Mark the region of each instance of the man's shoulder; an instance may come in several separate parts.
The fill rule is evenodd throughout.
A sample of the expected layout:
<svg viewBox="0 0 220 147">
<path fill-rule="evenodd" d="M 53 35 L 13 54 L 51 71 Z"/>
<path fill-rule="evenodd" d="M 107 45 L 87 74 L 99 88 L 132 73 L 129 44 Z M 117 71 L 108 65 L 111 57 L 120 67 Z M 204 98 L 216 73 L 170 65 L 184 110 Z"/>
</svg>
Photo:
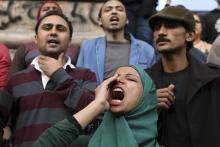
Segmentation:
<svg viewBox="0 0 220 147">
<path fill-rule="evenodd" d="M 18 77 L 22 75 L 29 75 L 30 73 L 30 75 L 36 72 L 37 72 L 34 68 L 33 66 L 29 66 L 29 67 L 20 71 L 14 73 L 11 77 L 13 78 L 14 77 Z"/>
<path fill-rule="evenodd" d="M 83 46 L 84 45 L 88 45 L 96 43 L 99 41 L 105 40 L 105 37 L 95 37 L 97 38 L 86 39 L 82 41 Z"/>
<path fill-rule="evenodd" d="M 135 44 L 144 48 L 145 49 L 147 49 L 154 50 L 154 49 L 150 44 L 146 42 L 133 37 L 131 37 L 131 43 Z"/>
<path fill-rule="evenodd" d="M 12 86 L 17 86 L 25 83 L 29 83 L 33 81 L 38 81 L 40 78 L 40 74 L 37 73 L 39 72 L 35 70 L 34 67 L 30 66 L 32 67 L 29 67 L 26 69 L 16 72 L 10 76 L 7 83 Z"/>
<path fill-rule="evenodd" d="M 95 73 L 88 68 L 80 67 L 76 66 L 78 67 L 76 67 L 73 69 L 68 70 L 68 73 L 71 75 L 83 75 L 88 74 L 95 75 Z"/>
<path fill-rule="evenodd" d="M 210 19 L 214 16 L 216 15 L 220 15 L 220 10 L 219 9 L 215 9 L 211 11 L 204 15 L 205 20 L 206 19 Z"/>
<path fill-rule="evenodd" d="M 76 67 L 76 68 L 69 70 L 68 69 L 68 74 L 75 80 L 84 80 L 89 81 L 95 83 L 96 83 L 96 76 L 94 72 L 87 68 L 81 67 Z"/>
</svg>

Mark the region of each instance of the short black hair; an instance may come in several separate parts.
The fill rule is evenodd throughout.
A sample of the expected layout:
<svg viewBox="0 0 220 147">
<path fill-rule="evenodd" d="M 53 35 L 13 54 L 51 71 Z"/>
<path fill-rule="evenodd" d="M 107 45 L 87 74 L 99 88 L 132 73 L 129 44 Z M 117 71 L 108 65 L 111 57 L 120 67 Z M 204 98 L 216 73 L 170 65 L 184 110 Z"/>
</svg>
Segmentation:
<svg viewBox="0 0 220 147">
<path fill-rule="evenodd" d="M 102 5 L 99 10 L 98 15 L 98 19 L 97 17 L 98 21 L 100 19 L 102 15 L 102 11 L 103 7 L 105 4 L 106 3 L 109 1 L 112 1 L 110 0 L 106 0 Z M 125 9 L 125 6 L 122 2 L 121 0 L 116 0 L 119 1 L 124 7 Z M 127 17 L 127 11 L 125 11 L 126 15 Z"/>
<path fill-rule="evenodd" d="M 39 26 L 43 19 L 47 18 L 46 17 L 54 15 L 59 16 L 64 19 L 67 23 L 70 31 L 69 36 L 70 34 L 70 40 L 72 37 L 73 29 L 72 24 L 68 19 L 62 12 L 56 11 L 48 11 L 45 15 L 38 20 L 36 25 L 35 28 L 35 32 L 36 36 L 39 28 Z"/>
</svg>

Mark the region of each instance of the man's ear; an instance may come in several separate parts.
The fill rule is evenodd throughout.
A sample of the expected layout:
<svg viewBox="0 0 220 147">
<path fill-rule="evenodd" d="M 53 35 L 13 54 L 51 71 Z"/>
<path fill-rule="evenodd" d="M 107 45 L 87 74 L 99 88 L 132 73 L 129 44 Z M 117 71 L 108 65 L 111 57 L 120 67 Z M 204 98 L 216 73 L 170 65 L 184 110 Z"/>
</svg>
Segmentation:
<svg viewBox="0 0 220 147">
<path fill-rule="evenodd" d="M 186 40 L 187 42 L 191 42 L 194 41 L 195 37 L 195 33 L 193 32 L 187 32 L 186 35 Z"/>
<path fill-rule="evenodd" d="M 127 18 L 126 22 L 127 26 L 129 24 L 129 20 Z"/>
<path fill-rule="evenodd" d="M 38 41 L 37 40 L 37 36 L 36 34 L 34 40 L 34 41 L 36 45 Z"/>
<path fill-rule="evenodd" d="M 98 18 L 98 24 L 101 28 L 102 27 L 102 23 L 101 18 Z"/>
</svg>

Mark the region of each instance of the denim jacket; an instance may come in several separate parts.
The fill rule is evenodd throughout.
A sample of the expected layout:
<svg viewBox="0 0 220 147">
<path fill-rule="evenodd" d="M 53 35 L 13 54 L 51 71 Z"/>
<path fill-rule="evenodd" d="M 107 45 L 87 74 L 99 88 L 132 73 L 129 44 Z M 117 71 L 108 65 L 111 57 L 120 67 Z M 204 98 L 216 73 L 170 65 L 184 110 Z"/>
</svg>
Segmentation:
<svg viewBox="0 0 220 147">
<path fill-rule="evenodd" d="M 104 77 L 105 54 L 106 46 L 106 38 L 104 37 L 98 37 L 98 38 L 86 40 L 82 42 L 79 55 L 77 62 L 77 66 L 80 67 L 88 68 L 94 72 L 96 73 L 97 84 L 99 84 L 103 81 Z M 134 65 L 138 65 L 145 69 L 146 69 L 150 67 L 154 64 L 156 59 L 155 54 L 154 48 L 150 45 L 149 44 L 142 41 L 134 38 L 131 34 L 129 34 L 131 46 L 130 51 L 129 64 Z"/>
</svg>

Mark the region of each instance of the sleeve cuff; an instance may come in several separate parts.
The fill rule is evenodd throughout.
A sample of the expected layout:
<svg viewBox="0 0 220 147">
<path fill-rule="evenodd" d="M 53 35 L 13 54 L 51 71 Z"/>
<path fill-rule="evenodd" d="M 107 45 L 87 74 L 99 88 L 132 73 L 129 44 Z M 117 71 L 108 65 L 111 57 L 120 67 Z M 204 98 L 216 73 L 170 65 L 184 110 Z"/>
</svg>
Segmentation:
<svg viewBox="0 0 220 147">
<path fill-rule="evenodd" d="M 77 120 L 76 121 L 75 117 L 71 116 L 66 119 L 77 127 L 76 128 L 80 131 L 78 132 L 82 132 L 82 130 L 81 126 Z"/>
<path fill-rule="evenodd" d="M 70 77 L 69 75 L 62 66 L 61 68 L 60 68 L 53 73 L 51 77 L 51 78 L 55 83 L 60 84 L 64 83 L 66 80 L 71 79 L 71 75 Z"/>
</svg>

